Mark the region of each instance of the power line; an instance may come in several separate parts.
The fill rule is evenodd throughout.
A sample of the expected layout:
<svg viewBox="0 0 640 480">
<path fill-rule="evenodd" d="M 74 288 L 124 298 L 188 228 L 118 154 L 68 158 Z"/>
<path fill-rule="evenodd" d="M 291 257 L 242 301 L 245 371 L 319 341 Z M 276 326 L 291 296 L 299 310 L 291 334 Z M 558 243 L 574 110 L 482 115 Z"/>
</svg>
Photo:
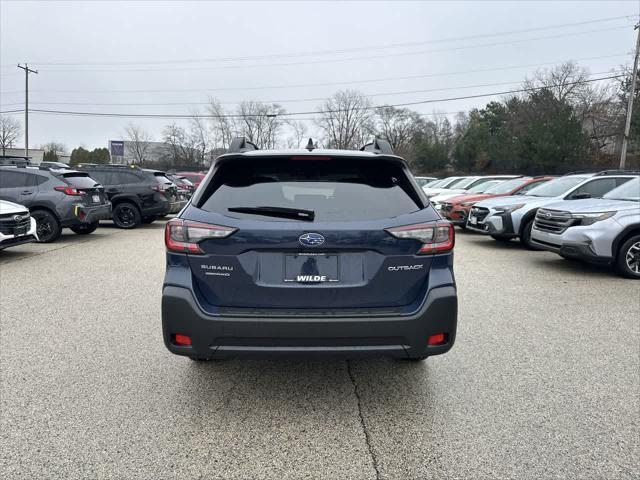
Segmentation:
<svg viewBox="0 0 640 480">
<path fill-rule="evenodd" d="M 567 32 L 553 35 L 480 44 L 468 45 L 438 49 L 403 52 L 397 52 L 379 55 L 372 55 L 361 57 L 340 58 L 293 62 L 244 65 L 229 65 L 210 67 L 182 67 L 179 71 L 172 67 L 150 69 L 146 68 L 124 69 L 73 69 L 43 70 L 47 73 L 79 73 L 84 72 L 107 73 L 143 72 L 147 73 L 173 71 L 179 72 L 190 71 L 215 71 L 219 70 L 293 66 L 348 62 L 355 61 L 363 61 L 386 58 L 420 55 L 431 53 L 440 53 L 470 49 L 517 44 L 540 40 L 553 39 L 590 34 L 627 28 L 627 25 L 576 32 Z"/>
<path fill-rule="evenodd" d="M 635 14 L 600 18 L 577 22 L 549 25 L 524 29 L 479 34 L 430 40 L 408 42 L 380 45 L 373 45 L 343 49 L 310 51 L 253 55 L 233 57 L 221 57 L 175 60 L 122 61 L 114 62 L 36 62 L 40 65 L 49 66 L 66 66 L 129 65 L 180 64 L 214 62 L 223 62 L 257 60 L 276 58 L 291 58 L 309 56 L 338 54 L 376 50 L 383 50 L 433 44 L 469 40 L 540 31 L 608 22 L 625 19 L 629 20 L 637 18 Z M 6 63 L 2 68 L 10 66 Z"/>
<path fill-rule="evenodd" d="M 434 103 L 478 98 L 501 95 L 510 95 L 546 89 L 594 82 L 619 78 L 627 76 L 620 74 L 592 79 L 572 82 L 567 82 L 540 87 L 526 88 L 481 94 L 435 99 L 430 99 L 410 102 L 379 105 L 351 109 L 360 111 L 365 110 L 374 110 L 381 107 L 403 107 Z M 231 118 L 264 117 L 264 114 L 243 115 L 237 114 L 224 114 L 220 115 L 206 114 L 141 114 L 73 111 L 38 109 L 29 110 L 34 113 L 79 116 L 102 117 L 135 118 L 156 118 L 179 119 L 206 118 Z M 336 109 L 338 110 L 322 110 L 295 112 L 286 112 L 278 115 L 278 117 L 293 117 L 297 115 L 310 115 L 334 113 L 340 113 L 347 110 Z M 1 113 L 15 113 L 20 111 L 14 111 Z"/>
<path fill-rule="evenodd" d="M 522 79 L 512 81 L 449 87 L 445 87 L 429 89 L 410 90 L 369 94 L 362 94 L 367 97 L 376 97 L 424 93 L 465 89 L 522 84 Z M 184 106 L 188 105 L 195 106 L 205 106 L 211 104 L 208 102 L 180 102 L 158 103 L 154 102 L 150 103 L 102 103 L 80 102 L 34 102 L 33 105 L 57 105 L 80 106 Z M 327 96 L 321 97 L 290 99 L 262 100 L 254 100 L 264 104 L 272 103 L 296 103 L 326 100 Z M 601 75 L 621 72 L 613 70 L 608 71 L 591 73 L 587 76 Z M 237 105 L 243 102 L 241 101 L 217 102 L 222 105 Z M 6 107 L 18 105 L 21 103 L 13 103 L 0 105 L 0 107 Z"/>
<path fill-rule="evenodd" d="M 194 89 L 157 89 L 153 90 L 145 89 L 103 90 L 31 90 L 36 93 L 62 93 L 83 94 L 146 93 L 173 93 L 196 92 L 208 93 L 222 91 L 242 91 L 276 89 L 285 89 L 309 87 L 316 87 L 368 83 L 440 77 L 454 75 L 463 75 L 474 73 L 493 72 L 545 66 L 569 62 L 579 62 L 629 56 L 626 53 L 615 54 L 539 63 L 515 65 L 459 71 L 454 71 L 394 77 L 387 77 L 346 81 L 328 82 L 304 84 L 275 85 L 256 87 L 224 87 L 209 89 L 198 88 Z M 19 90 L 1 92 L 5 95 L 23 93 Z"/>
</svg>

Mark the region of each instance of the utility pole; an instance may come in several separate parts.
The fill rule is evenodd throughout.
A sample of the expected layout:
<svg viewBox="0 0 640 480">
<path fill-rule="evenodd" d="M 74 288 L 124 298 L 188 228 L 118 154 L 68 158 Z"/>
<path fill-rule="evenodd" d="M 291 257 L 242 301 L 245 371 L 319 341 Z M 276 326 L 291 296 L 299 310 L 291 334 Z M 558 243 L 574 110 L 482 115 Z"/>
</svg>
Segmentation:
<svg viewBox="0 0 640 480">
<path fill-rule="evenodd" d="M 636 46 L 634 60 L 634 64 L 632 76 L 631 86 L 629 94 L 624 134 L 622 145 L 620 163 L 620 169 L 624 169 L 626 165 L 627 148 L 633 105 L 635 93 L 638 70 L 638 59 L 640 47 L 640 30 L 639 28 L 640 24 L 636 24 L 633 30 L 638 30 Z"/>
<path fill-rule="evenodd" d="M 24 150 L 25 152 L 25 156 L 28 160 L 29 150 L 29 127 L 28 123 L 29 115 L 29 107 L 28 103 L 29 93 L 29 73 L 39 74 L 37 70 L 33 70 L 29 68 L 27 63 L 25 63 L 24 66 L 18 65 L 18 68 L 25 70 L 25 146 Z"/>
</svg>

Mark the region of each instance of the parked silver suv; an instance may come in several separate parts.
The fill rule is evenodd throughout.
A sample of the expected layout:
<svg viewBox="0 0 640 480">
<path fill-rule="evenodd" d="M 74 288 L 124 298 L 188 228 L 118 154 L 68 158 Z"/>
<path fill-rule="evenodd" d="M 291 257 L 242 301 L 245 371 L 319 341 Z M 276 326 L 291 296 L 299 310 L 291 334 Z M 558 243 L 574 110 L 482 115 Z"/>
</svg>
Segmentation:
<svg viewBox="0 0 640 480">
<path fill-rule="evenodd" d="M 562 200 L 569 200 L 573 201 L 588 198 L 601 198 L 603 195 L 638 176 L 636 172 L 627 172 L 615 170 L 610 170 L 597 173 L 571 174 L 551 180 L 530 190 L 523 195 L 493 198 L 477 202 L 471 210 L 466 228 L 490 234 L 494 239 L 501 241 L 508 241 L 518 236 L 525 247 L 532 249 L 536 248 L 531 242 L 531 232 L 537 210 Z"/>
<path fill-rule="evenodd" d="M 619 272 L 628 277 L 640 279 L 640 178 L 636 178 L 609 192 L 600 199 L 589 199 L 554 203 L 538 210 L 532 231 L 531 240 L 536 247 L 555 252 L 566 258 L 574 258 L 598 264 L 615 265 Z"/>
</svg>

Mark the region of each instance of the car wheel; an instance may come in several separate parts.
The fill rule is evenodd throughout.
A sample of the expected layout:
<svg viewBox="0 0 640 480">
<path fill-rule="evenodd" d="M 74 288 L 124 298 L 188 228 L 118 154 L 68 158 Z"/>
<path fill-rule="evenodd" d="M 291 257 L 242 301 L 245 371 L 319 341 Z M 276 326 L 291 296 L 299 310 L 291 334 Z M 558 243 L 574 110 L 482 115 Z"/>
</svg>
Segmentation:
<svg viewBox="0 0 640 480">
<path fill-rule="evenodd" d="M 75 233 L 81 235 L 85 235 L 93 233 L 97 229 L 99 225 L 99 220 L 94 222 L 72 226 L 69 228 Z"/>
<path fill-rule="evenodd" d="M 616 266 L 620 274 L 626 277 L 631 278 L 640 279 L 640 235 L 635 235 L 627 240 L 621 247 L 617 255 Z"/>
<path fill-rule="evenodd" d="M 492 238 L 497 241 L 503 242 L 507 242 L 511 241 L 511 237 L 499 235 L 491 235 L 491 239 Z"/>
<path fill-rule="evenodd" d="M 39 243 L 49 243 L 54 241 L 60 237 L 62 229 L 59 221 L 51 212 L 44 210 L 36 210 L 30 213 L 36 221 L 36 231 Z"/>
<path fill-rule="evenodd" d="M 116 205 L 113 209 L 112 216 L 113 220 L 117 227 L 125 229 L 130 229 L 135 228 L 141 224 L 142 220 L 140 212 L 134 204 L 127 202 L 123 202 Z"/>
<path fill-rule="evenodd" d="M 155 216 L 144 216 L 146 217 L 142 217 L 142 224 L 150 224 L 154 222 L 158 218 Z"/>
<path fill-rule="evenodd" d="M 521 244 L 530 250 L 539 250 L 531 242 L 531 235 L 534 219 L 530 219 L 524 226 L 521 232 L 520 239 Z"/>
</svg>

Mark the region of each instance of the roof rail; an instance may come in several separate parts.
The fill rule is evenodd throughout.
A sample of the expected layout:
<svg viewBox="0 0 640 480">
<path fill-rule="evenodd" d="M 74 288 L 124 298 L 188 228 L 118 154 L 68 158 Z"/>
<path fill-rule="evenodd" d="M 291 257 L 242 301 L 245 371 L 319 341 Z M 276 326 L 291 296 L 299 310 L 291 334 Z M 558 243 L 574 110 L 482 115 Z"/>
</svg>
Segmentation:
<svg viewBox="0 0 640 480">
<path fill-rule="evenodd" d="M 574 171 L 563 174 L 563 176 L 573 175 L 582 174 L 591 174 L 595 173 L 592 171 L 584 170 L 582 171 Z"/>
<path fill-rule="evenodd" d="M 244 137 L 235 137 L 232 141 L 226 153 L 240 153 L 253 150 L 260 150 L 253 142 L 251 142 Z"/>
<path fill-rule="evenodd" d="M 78 168 L 102 168 L 106 167 L 113 168 L 136 169 L 141 168 L 137 165 L 133 164 L 106 164 L 86 163 L 82 163 L 77 165 Z"/>
<path fill-rule="evenodd" d="M 633 174 L 640 175 L 640 171 L 638 170 L 620 170 L 612 169 L 610 170 L 606 170 L 596 173 L 595 177 L 596 176 L 616 175 L 623 174 Z"/>
<path fill-rule="evenodd" d="M 367 151 L 372 152 L 377 154 L 379 153 L 389 155 L 394 155 L 394 151 L 390 144 L 387 140 L 375 138 L 372 142 L 366 144 L 359 150 L 363 151 Z"/>
</svg>

